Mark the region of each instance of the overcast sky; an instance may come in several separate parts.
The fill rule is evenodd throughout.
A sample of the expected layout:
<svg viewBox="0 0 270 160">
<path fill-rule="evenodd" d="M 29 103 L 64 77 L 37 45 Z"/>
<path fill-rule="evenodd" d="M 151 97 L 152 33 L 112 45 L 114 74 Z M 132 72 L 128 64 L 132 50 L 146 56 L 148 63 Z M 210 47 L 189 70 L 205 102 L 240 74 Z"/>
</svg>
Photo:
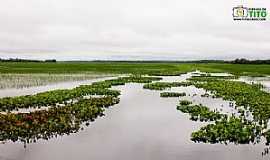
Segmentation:
<svg viewBox="0 0 270 160">
<path fill-rule="evenodd" d="M 239 57 L 244 57 L 254 59 L 270 59 L 270 15 L 268 15 L 267 21 L 233 21 L 232 16 L 232 8 L 238 5 L 243 5 L 247 7 L 264 7 L 268 9 L 268 13 L 270 14 L 270 0 L 251 0 L 247 1 L 229 0 L 118 0 L 0 0 L 0 58 L 7 58 L 13 57 L 39 59 L 55 58 L 59 60 L 70 60 L 117 59 L 121 60 L 126 59 L 166 59 L 177 60 L 204 59 L 233 59 Z"/>
</svg>

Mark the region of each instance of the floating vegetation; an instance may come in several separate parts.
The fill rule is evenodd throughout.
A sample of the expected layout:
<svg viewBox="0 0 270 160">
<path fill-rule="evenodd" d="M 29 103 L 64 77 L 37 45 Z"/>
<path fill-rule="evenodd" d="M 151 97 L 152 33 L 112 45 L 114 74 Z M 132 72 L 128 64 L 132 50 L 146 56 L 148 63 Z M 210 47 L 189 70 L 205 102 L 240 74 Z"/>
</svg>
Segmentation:
<svg viewBox="0 0 270 160">
<path fill-rule="evenodd" d="M 178 87 L 183 86 L 185 87 L 190 85 L 193 83 L 187 82 L 157 82 L 153 83 L 149 83 L 144 85 L 143 87 L 144 89 L 157 90 L 163 90 L 173 87 Z"/>
<path fill-rule="evenodd" d="M 192 102 L 187 100 L 180 100 L 179 105 L 184 106 L 186 106 L 192 104 Z"/>
<path fill-rule="evenodd" d="M 82 98 L 83 96 L 90 95 L 108 95 L 117 97 L 120 93 L 119 91 L 100 88 L 97 88 L 91 85 L 83 85 L 72 89 L 57 90 L 44 92 L 33 95 L 20 96 L 16 97 L 9 97 L 1 98 L 0 101 L 0 111 L 8 111 L 17 110 L 20 108 L 35 108 L 43 106 L 55 106 L 58 104 L 66 104 L 68 100 L 72 100 L 76 98 Z"/>
<path fill-rule="evenodd" d="M 162 92 L 161 94 L 160 92 L 160 97 L 181 97 L 186 96 L 186 93 L 184 92 L 180 93 L 176 92 Z"/>
<path fill-rule="evenodd" d="M 170 71 L 171 72 L 165 71 L 160 72 L 151 73 L 148 75 L 155 76 L 178 76 L 182 74 L 186 74 L 188 72 L 174 71 L 176 72 Z"/>
<path fill-rule="evenodd" d="M 119 103 L 119 99 L 114 97 L 106 96 L 101 98 L 97 98 L 83 99 L 78 102 L 74 104 L 70 104 L 63 107 L 58 107 L 50 108 L 46 110 L 37 111 L 29 113 L 20 113 L 16 114 L 10 113 L 4 114 L 0 114 L 0 141 L 12 140 L 13 142 L 20 141 L 26 143 L 36 142 L 39 139 L 47 139 L 61 135 L 73 133 L 77 132 L 80 128 L 80 124 L 84 122 L 88 125 L 90 121 L 92 121 L 99 116 L 102 116 L 104 111 L 103 107 L 107 107 Z"/>
<path fill-rule="evenodd" d="M 224 80 L 230 80 L 239 78 L 236 76 L 214 76 L 208 75 L 205 75 L 201 76 L 193 76 L 187 80 L 201 82 L 205 81 L 209 81 Z"/>
<path fill-rule="evenodd" d="M 209 124 L 192 133 L 191 140 L 195 142 L 214 143 L 225 143 L 223 144 L 232 143 L 238 144 L 259 143 L 262 136 L 264 136 L 267 141 L 267 146 L 270 142 L 270 131 L 265 131 L 270 115 L 270 94 L 261 90 L 263 85 L 257 84 L 247 84 L 243 82 L 235 81 L 230 81 L 237 78 L 237 76 L 212 76 L 207 74 L 200 76 L 194 76 L 187 80 L 189 82 L 163 82 L 149 83 L 144 85 L 144 89 L 158 90 L 162 90 L 173 87 L 186 86 L 193 85 L 198 88 L 202 88 L 206 90 L 205 94 L 201 95 L 201 97 L 222 97 L 224 100 L 235 101 L 235 104 L 230 102 L 230 107 L 235 106 L 239 114 L 237 118 L 234 113 L 230 116 L 223 114 L 216 110 L 212 111 L 207 107 L 200 104 L 198 105 L 192 105 L 192 102 L 185 100 L 181 100 L 176 108 L 179 110 L 190 115 L 190 119 L 194 121 L 210 122 L 211 120 L 215 124 Z M 160 97 L 179 96 L 177 93 L 169 92 L 163 92 Z M 248 120 L 245 113 L 252 113 L 252 120 Z"/>
<path fill-rule="evenodd" d="M 221 114 L 217 111 L 209 111 L 211 110 L 208 107 L 200 105 L 202 104 L 196 105 L 190 105 L 192 104 L 188 101 L 180 101 L 179 106 L 178 104 L 177 109 L 184 113 L 188 113 L 191 117 L 189 118 L 194 121 L 200 120 L 201 122 L 214 121 L 218 120 L 222 118 L 227 117 L 227 115 Z"/>
<path fill-rule="evenodd" d="M 230 143 L 241 144 L 258 143 L 260 140 L 262 128 L 258 125 L 256 125 L 256 123 L 232 116 L 232 117 L 227 118 L 223 118 L 219 121 L 215 121 L 215 124 L 207 124 L 209 125 L 203 127 L 198 131 L 192 133 L 191 136 L 191 140 L 195 142 L 212 143 L 223 143 L 225 144 Z"/>
<path fill-rule="evenodd" d="M 207 90 L 207 91 L 211 91 L 211 93 L 217 97 L 222 97 L 223 99 L 236 102 L 236 106 L 242 106 L 246 109 L 250 111 L 252 113 L 254 120 L 262 124 L 262 123 L 267 124 L 268 121 L 270 117 L 270 93 L 261 90 L 262 86 L 257 84 L 248 84 L 243 82 L 233 81 L 218 80 L 214 81 L 207 81 L 203 83 L 198 83 L 194 82 L 194 85 L 199 88 L 203 88 Z"/>
<path fill-rule="evenodd" d="M 47 139 L 58 136 L 77 132 L 82 129 L 81 124 L 84 123 L 88 126 L 90 121 L 94 121 L 98 117 L 103 115 L 104 107 L 108 107 L 113 105 L 119 103 L 119 99 L 120 91 L 108 89 L 112 86 L 119 85 L 123 85 L 126 83 L 150 83 L 155 80 L 160 80 L 163 78 L 157 77 L 149 77 L 139 76 L 122 77 L 116 79 L 97 82 L 90 85 L 82 85 L 73 89 L 57 90 L 40 93 L 34 95 L 30 95 L 15 97 L 0 98 L 0 110 L 5 112 L 0 114 L 0 141 L 5 141 L 10 140 L 14 142 L 19 141 L 26 143 L 36 142 L 39 139 Z M 38 110 L 28 113 L 11 113 L 9 111 L 16 110 L 20 108 L 31 108 L 40 107 L 45 106 L 50 107 L 45 110 Z M 100 97 L 91 97 L 95 95 L 100 95 Z M 90 96 L 89 98 L 85 98 L 85 96 Z M 61 106 L 58 104 L 64 104 Z M 71 101 L 71 103 L 67 102 Z"/>
<path fill-rule="evenodd" d="M 108 80 L 97 82 L 95 82 L 91 85 L 95 86 L 107 88 L 110 88 L 111 86 L 124 85 L 126 83 L 151 83 L 153 81 L 158 81 L 163 79 L 160 77 L 148 77 L 137 75 L 132 75 L 134 76 L 126 77 L 120 77 L 117 79 Z"/>
<path fill-rule="evenodd" d="M 30 95 L 14 97 L 9 97 L 1 98 L 0 101 L 0 111 L 7 111 L 16 110 L 20 108 L 34 108 L 44 106 L 54 106 L 57 104 L 65 104 L 67 101 L 72 100 L 78 98 L 82 98 L 83 96 L 92 95 L 107 95 L 114 96 L 116 97 L 120 95 L 120 92 L 116 90 L 112 90 L 108 89 L 112 86 L 119 85 L 123 85 L 126 83 L 132 83 L 130 82 L 139 83 L 148 83 L 153 81 L 154 80 L 161 80 L 161 78 L 157 77 L 149 77 L 135 76 L 131 76 L 129 77 L 121 77 L 117 79 L 111 80 L 107 80 L 99 82 L 96 82 L 91 85 L 82 85 L 73 89 L 69 89 L 49 91 L 40 93 L 34 95 Z"/>
<path fill-rule="evenodd" d="M 248 84 L 243 82 L 235 81 L 231 81 L 227 79 L 211 78 L 211 80 L 207 78 L 203 77 L 196 77 L 189 80 L 198 88 L 203 88 L 208 91 L 216 97 L 222 97 L 224 100 L 235 101 L 235 107 L 238 108 L 239 117 L 232 116 L 228 118 L 224 117 L 220 119 L 216 119 L 214 124 L 210 124 L 202 128 L 198 131 L 192 133 L 192 140 L 196 142 L 215 143 L 223 143 L 227 144 L 229 142 L 240 144 L 256 143 L 260 142 L 261 135 L 266 138 L 266 144 L 269 145 L 270 141 L 270 131 L 264 131 L 267 127 L 268 122 L 270 117 L 270 94 L 262 90 L 262 86 L 259 84 Z M 246 113 L 252 113 L 252 120 L 247 120 L 245 112 Z M 236 107 L 241 105 L 243 108 Z M 230 103 L 230 107 L 234 105 Z"/>
</svg>

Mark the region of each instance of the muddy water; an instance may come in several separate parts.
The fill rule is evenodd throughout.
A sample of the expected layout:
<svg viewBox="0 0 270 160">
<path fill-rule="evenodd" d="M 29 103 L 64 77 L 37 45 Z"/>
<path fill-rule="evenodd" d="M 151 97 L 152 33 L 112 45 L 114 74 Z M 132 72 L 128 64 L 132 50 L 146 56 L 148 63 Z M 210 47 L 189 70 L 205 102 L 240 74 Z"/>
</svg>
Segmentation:
<svg viewBox="0 0 270 160">
<path fill-rule="evenodd" d="M 72 160 L 76 159 L 83 160 L 160 160 L 216 160 L 214 159 L 223 160 L 248 160 L 269 159 L 269 157 L 262 158 L 261 153 L 265 145 L 242 145 L 202 144 L 197 144 L 190 141 L 190 135 L 193 131 L 198 129 L 207 123 L 196 122 L 190 121 L 187 115 L 176 110 L 176 106 L 178 102 L 179 98 L 160 98 L 159 93 L 161 92 L 142 89 L 142 84 L 128 84 L 124 86 L 113 87 L 122 91 L 120 103 L 106 110 L 104 117 L 100 117 L 88 127 L 76 134 L 61 137 L 27 145 L 26 149 L 23 148 L 23 144 L 17 143 L 8 143 L 0 145 L 0 160 Z M 213 99 L 205 97 L 201 97 L 200 94 L 205 94 L 203 90 L 190 87 L 172 88 L 172 90 L 183 91 L 192 96 L 183 97 L 180 99 L 190 99 L 196 103 L 202 103 L 212 108 L 216 108 L 222 104 L 225 109 L 228 102 L 217 99 Z M 165 79 L 165 81 L 176 80 L 183 80 L 183 77 L 171 77 Z"/>
</svg>

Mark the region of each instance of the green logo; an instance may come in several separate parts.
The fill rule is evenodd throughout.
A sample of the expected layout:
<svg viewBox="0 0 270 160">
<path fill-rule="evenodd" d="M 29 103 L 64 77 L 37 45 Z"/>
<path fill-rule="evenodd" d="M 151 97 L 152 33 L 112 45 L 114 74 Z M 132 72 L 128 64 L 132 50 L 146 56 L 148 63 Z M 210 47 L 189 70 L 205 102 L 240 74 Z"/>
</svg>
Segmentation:
<svg viewBox="0 0 270 160">
<path fill-rule="evenodd" d="M 241 5 L 240 6 L 234 7 L 233 10 L 233 19 L 236 20 L 248 20 L 261 21 L 265 21 L 267 17 L 267 9 L 265 8 L 251 8 L 245 7 Z"/>
</svg>

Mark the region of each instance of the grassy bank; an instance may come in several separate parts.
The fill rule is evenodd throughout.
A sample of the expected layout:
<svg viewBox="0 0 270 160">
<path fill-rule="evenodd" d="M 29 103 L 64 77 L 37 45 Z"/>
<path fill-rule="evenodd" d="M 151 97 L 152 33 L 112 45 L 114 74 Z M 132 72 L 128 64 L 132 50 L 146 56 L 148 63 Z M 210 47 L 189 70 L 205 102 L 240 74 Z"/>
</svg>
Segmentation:
<svg viewBox="0 0 270 160">
<path fill-rule="evenodd" d="M 175 75 L 180 73 L 192 71 L 197 69 L 206 72 L 227 72 L 239 75 L 250 75 L 254 76 L 261 75 L 270 75 L 270 65 L 259 65 L 237 64 L 211 63 L 171 63 L 151 62 L 153 63 L 145 62 L 134 62 L 130 63 L 126 62 L 68 62 L 46 63 L 20 62 L 0 62 L 0 73 L 113 73 L 120 74 L 125 73 L 142 74 L 165 75 Z"/>
<path fill-rule="evenodd" d="M 165 63 L 137 63 L 115 62 L 69 62 L 47 63 L 28 63 L 22 62 L 18 63 L 14 62 L 13 63 L 7 62 L 9 63 L 0 63 L 0 73 L 80 73 L 84 72 L 89 73 L 123 73 L 146 74 L 172 74 L 190 71 L 194 69 L 192 65 L 184 65 Z"/>
<path fill-rule="evenodd" d="M 228 72 L 237 75 L 258 76 L 267 75 L 270 75 L 270 65 L 264 65 L 246 64 L 230 64 L 214 63 L 210 63 L 208 64 L 194 64 L 195 67 L 204 72 Z"/>
</svg>

